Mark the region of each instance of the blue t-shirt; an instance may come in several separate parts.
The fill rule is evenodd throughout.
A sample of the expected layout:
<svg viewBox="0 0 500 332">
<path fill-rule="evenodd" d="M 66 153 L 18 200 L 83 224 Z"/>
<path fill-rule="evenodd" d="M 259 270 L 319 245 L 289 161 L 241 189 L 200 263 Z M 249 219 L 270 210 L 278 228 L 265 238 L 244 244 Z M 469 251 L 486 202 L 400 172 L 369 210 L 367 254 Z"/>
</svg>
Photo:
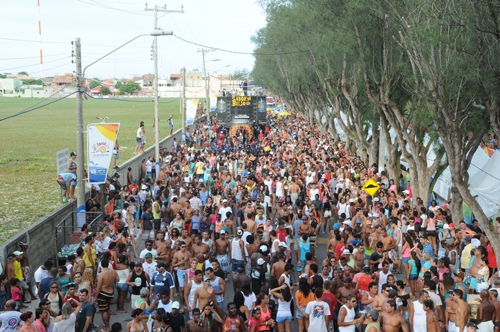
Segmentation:
<svg viewBox="0 0 500 332">
<path fill-rule="evenodd" d="M 169 290 L 175 286 L 172 276 L 168 271 L 165 271 L 163 275 L 157 272 L 156 271 L 151 279 L 151 285 L 154 286 L 154 293 L 153 298 L 155 298 L 156 294 L 161 293 L 162 290 L 167 289 Z"/>
<path fill-rule="evenodd" d="M 297 239 L 301 238 L 300 237 L 299 233 L 298 235 L 298 230 L 299 226 L 304 222 L 300 219 L 296 219 L 298 220 L 295 220 L 293 224 L 295 237 Z"/>
</svg>

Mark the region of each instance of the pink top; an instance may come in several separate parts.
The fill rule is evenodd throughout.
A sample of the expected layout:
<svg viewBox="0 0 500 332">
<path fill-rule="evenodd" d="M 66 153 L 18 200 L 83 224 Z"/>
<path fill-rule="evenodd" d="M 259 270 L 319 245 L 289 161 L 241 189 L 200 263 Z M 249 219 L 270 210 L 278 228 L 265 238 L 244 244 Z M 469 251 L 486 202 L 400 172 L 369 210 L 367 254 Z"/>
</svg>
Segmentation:
<svg viewBox="0 0 500 332">
<path fill-rule="evenodd" d="M 404 258 L 409 258 L 410 256 L 411 248 L 408 247 L 403 251 L 402 256 Z"/>
<path fill-rule="evenodd" d="M 11 299 L 15 301 L 20 301 L 21 299 L 20 290 L 19 288 L 15 286 L 11 286 Z"/>
<path fill-rule="evenodd" d="M 436 225 L 433 219 L 432 218 L 428 218 L 427 221 L 427 228 L 426 226 L 427 231 L 435 231 L 436 229 Z"/>
</svg>

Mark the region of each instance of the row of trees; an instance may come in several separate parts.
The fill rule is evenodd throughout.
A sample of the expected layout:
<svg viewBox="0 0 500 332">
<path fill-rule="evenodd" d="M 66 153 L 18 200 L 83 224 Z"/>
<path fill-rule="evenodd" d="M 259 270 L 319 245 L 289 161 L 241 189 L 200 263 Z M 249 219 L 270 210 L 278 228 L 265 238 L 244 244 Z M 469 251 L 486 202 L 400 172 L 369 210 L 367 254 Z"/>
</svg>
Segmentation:
<svg viewBox="0 0 500 332">
<path fill-rule="evenodd" d="M 288 102 L 293 108 L 321 125 L 324 130 L 336 135 L 335 120 L 347 136 L 349 148 L 357 151 L 367 165 L 378 161 L 379 142 L 383 141 L 388 150 L 387 166 L 390 176 L 396 180 L 399 176 L 399 162 L 402 155 L 409 165 L 414 194 L 428 202 L 432 188 L 431 177 L 435 181 L 443 170 L 449 165 L 453 184 L 451 209 L 456 220 L 462 217 L 462 199 L 469 205 L 495 247 L 500 253 L 500 240 L 484 212 L 469 190 L 467 173 L 473 155 L 481 144 L 485 134 L 493 133 L 500 138 L 500 5 L 493 0 L 415 0 L 411 1 L 389 0 L 369 1 L 347 0 L 261 0 L 260 3 L 267 15 L 267 25 L 252 38 L 255 45 L 255 66 L 251 76 Z M 395 138 L 391 139 L 390 132 L 395 132 Z"/>
</svg>

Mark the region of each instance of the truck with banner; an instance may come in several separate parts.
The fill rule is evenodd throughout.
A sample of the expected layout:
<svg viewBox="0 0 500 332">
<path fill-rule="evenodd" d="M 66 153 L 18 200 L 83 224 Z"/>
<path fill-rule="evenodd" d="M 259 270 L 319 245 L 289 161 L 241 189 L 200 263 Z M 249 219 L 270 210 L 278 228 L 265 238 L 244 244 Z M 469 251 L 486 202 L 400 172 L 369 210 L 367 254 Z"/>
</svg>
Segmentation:
<svg viewBox="0 0 500 332">
<path fill-rule="evenodd" d="M 250 132 L 252 132 L 252 127 L 254 124 L 258 125 L 265 124 L 267 120 L 266 105 L 266 96 L 229 96 L 227 97 L 218 97 L 215 111 L 216 111 L 218 123 L 228 127 L 230 134 L 235 133 L 238 129 Z"/>
</svg>

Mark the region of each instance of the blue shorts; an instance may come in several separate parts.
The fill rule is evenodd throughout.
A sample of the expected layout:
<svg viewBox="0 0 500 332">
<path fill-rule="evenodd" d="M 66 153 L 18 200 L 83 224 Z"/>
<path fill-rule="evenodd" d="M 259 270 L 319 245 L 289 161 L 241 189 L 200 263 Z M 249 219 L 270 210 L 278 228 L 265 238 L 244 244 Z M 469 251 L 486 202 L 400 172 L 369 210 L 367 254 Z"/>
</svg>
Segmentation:
<svg viewBox="0 0 500 332">
<path fill-rule="evenodd" d="M 186 269 L 183 270 L 179 269 L 177 270 L 177 274 L 179 285 L 179 287 L 184 287 L 185 283 L 186 271 Z"/>
<path fill-rule="evenodd" d="M 370 260 L 371 259 L 371 255 L 364 254 L 364 260 Z"/>
<path fill-rule="evenodd" d="M 129 286 L 125 283 L 116 283 L 116 288 L 121 291 L 123 292 L 127 292 L 129 288 Z"/>
<path fill-rule="evenodd" d="M 410 280 L 418 280 L 418 274 L 410 274 L 409 279 Z"/>
<path fill-rule="evenodd" d="M 305 317 L 297 308 L 296 310 L 296 318 L 299 319 L 304 319 Z M 300 306 L 300 307 L 305 313 L 306 306 Z"/>
<path fill-rule="evenodd" d="M 292 321 L 292 317 L 290 313 L 289 315 L 281 315 L 276 317 L 276 321 L 277 323 L 290 322 Z"/>
<path fill-rule="evenodd" d="M 407 258 L 403 257 L 402 259 L 402 263 L 406 265 L 410 263 L 409 262 L 410 258 L 408 256 Z"/>
<path fill-rule="evenodd" d="M 244 261 L 242 260 L 238 260 L 232 259 L 231 263 L 232 265 L 232 272 L 235 273 L 237 272 L 237 268 L 239 267 L 244 268 Z"/>
<path fill-rule="evenodd" d="M 303 270 L 307 264 L 306 260 L 303 260 L 302 262 L 302 266 L 298 266 L 297 264 L 296 270 L 299 272 Z"/>
</svg>

